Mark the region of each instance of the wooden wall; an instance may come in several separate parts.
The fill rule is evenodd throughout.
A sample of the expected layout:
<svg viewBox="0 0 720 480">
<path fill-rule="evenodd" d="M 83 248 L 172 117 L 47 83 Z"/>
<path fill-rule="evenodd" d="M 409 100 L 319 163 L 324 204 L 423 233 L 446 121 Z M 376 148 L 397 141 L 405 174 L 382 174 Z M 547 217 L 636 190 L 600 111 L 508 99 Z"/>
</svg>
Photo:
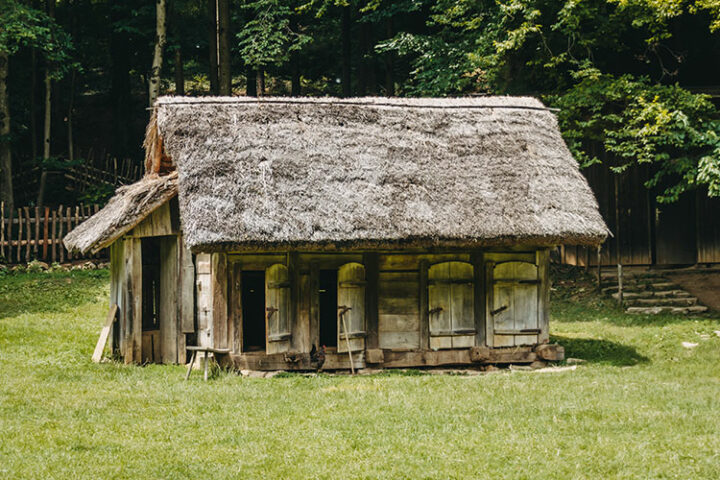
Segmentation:
<svg viewBox="0 0 720 480">
<path fill-rule="evenodd" d="M 378 348 L 395 351 L 413 351 L 434 348 L 462 348 L 485 345 L 487 336 L 486 283 L 493 280 L 487 275 L 486 266 L 512 261 L 532 263 L 538 271 L 536 312 L 541 312 L 536 322 L 541 332 L 533 337 L 535 343 L 548 342 L 548 307 L 549 281 L 547 277 L 549 250 L 528 249 L 513 252 L 485 251 L 442 253 L 400 253 L 378 252 L 335 254 L 297 252 L 264 254 L 218 253 L 196 255 L 197 278 L 198 332 L 198 344 L 211 345 L 220 348 L 229 348 L 237 354 L 242 353 L 242 306 L 240 297 L 243 270 L 263 270 L 278 264 L 287 266 L 291 302 L 290 321 L 291 338 L 285 352 L 309 352 L 313 345 L 319 345 L 319 313 L 318 286 L 320 269 L 337 269 L 349 263 L 358 263 L 364 265 L 366 278 L 365 297 L 365 344 L 368 349 Z M 466 323 L 473 331 L 469 342 L 449 339 L 456 334 L 448 334 L 448 346 L 444 347 L 442 342 L 430 342 L 433 334 L 429 331 L 428 290 L 428 269 L 433 265 L 444 262 L 461 262 L 471 265 L 474 275 L 472 282 L 474 304 L 473 317 Z"/>
<path fill-rule="evenodd" d="M 601 214 L 613 235 L 603 245 L 601 251 L 601 265 L 615 265 L 619 261 L 625 265 L 676 265 L 720 262 L 720 199 L 708 197 L 705 189 L 684 193 L 677 202 L 672 204 L 661 204 L 656 201 L 656 193 L 643 186 L 650 173 L 648 166 L 632 167 L 618 177 L 604 165 L 595 165 L 583 171 L 596 196 Z M 595 248 L 567 245 L 560 250 L 560 262 L 568 264 L 582 266 L 597 266 L 597 252 Z M 617 203 L 615 189 L 617 179 Z"/>
<path fill-rule="evenodd" d="M 114 326 L 110 337 L 112 350 L 121 355 L 126 363 L 142 363 L 149 360 L 159 363 L 186 363 L 186 334 L 194 335 L 195 315 L 194 290 L 195 270 L 190 251 L 185 249 L 180 234 L 176 201 L 170 201 L 156 210 L 126 235 L 112 244 L 110 248 L 111 264 L 111 287 L 110 300 L 119 306 L 118 320 Z M 142 332 L 143 281 L 142 242 L 149 238 L 157 238 L 160 251 L 160 297 L 159 312 L 160 322 L 158 331 Z"/>
</svg>

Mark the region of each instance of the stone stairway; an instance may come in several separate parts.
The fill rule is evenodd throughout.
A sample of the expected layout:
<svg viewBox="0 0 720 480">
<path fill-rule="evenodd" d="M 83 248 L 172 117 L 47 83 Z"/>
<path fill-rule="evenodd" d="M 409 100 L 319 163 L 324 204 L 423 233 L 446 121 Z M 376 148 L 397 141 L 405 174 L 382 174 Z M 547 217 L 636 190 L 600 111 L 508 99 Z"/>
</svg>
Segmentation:
<svg viewBox="0 0 720 480">
<path fill-rule="evenodd" d="M 656 272 L 644 270 L 626 270 L 623 274 L 623 305 L 627 313 L 636 314 L 658 314 L 663 313 L 682 314 L 686 315 L 704 313 L 709 308 L 698 303 L 698 299 L 674 283 L 660 272 Z M 602 291 L 616 299 L 618 298 L 617 270 L 613 271 L 607 270 L 601 272 Z"/>
</svg>

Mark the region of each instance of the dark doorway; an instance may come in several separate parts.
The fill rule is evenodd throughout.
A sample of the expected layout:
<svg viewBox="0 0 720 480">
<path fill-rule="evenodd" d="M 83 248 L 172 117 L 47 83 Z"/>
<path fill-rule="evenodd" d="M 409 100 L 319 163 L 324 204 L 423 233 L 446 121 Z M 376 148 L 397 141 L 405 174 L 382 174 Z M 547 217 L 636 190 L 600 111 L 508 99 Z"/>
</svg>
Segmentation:
<svg viewBox="0 0 720 480">
<path fill-rule="evenodd" d="M 243 352 L 264 351 L 266 346 L 265 329 L 265 271 L 242 271 L 242 296 L 243 340 Z"/>
<path fill-rule="evenodd" d="M 147 331 L 158 330 L 160 327 L 160 276 L 160 238 L 156 237 L 141 239 L 142 277 L 142 330 Z"/>
<path fill-rule="evenodd" d="M 320 344 L 329 347 L 337 347 L 337 277 L 338 279 L 337 270 L 321 270 L 319 277 L 319 326 Z"/>
</svg>

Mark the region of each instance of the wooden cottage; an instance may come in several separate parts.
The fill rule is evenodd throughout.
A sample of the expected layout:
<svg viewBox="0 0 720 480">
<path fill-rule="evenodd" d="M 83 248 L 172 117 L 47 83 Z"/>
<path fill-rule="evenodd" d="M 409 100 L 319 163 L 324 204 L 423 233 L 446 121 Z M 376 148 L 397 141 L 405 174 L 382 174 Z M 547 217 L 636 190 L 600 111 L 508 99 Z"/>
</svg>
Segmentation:
<svg viewBox="0 0 720 480">
<path fill-rule="evenodd" d="M 562 358 L 562 349 L 549 344 L 549 249 L 561 243 L 599 245 L 608 233 L 593 195 L 561 137 L 553 114 L 535 99 L 503 97 L 450 99 L 168 98 L 158 100 L 146 140 L 148 173 L 140 182 L 120 189 L 104 209 L 74 230 L 65 240 L 67 248 L 88 252 L 111 246 L 111 301 L 120 308 L 111 336 L 112 349 L 129 362 L 185 363 L 188 344 L 230 349 L 229 360 L 239 369 L 273 370 L 340 369 L 354 367 L 411 367 L 519 362 Z"/>
</svg>

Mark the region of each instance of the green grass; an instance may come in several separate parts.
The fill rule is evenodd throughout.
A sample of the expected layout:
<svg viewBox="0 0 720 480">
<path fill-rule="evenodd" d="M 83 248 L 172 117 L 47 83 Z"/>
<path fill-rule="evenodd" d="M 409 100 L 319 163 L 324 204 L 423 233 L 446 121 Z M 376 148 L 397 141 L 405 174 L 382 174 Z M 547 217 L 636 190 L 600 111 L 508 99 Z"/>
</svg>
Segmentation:
<svg viewBox="0 0 720 480">
<path fill-rule="evenodd" d="M 556 339 L 566 346 L 567 355 L 588 360 L 576 370 L 556 373 L 508 372 L 482 376 L 387 374 L 361 377 L 285 375 L 270 379 L 252 379 L 224 373 L 204 384 L 199 375 L 184 383 L 182 366 L 133 367 L 113 363 L 91 364 L 90 357 L 107 309 L 108 277 L 105 271 L 29 274 L 0 277 L 0 478 L 10 478 L 514 478 L 720 478 L 720 339 L 713 332 L 720 329 L 719 318 L 651 317 L 626 316 L 587 292 L 578 294 L 562 285 L 554 293 L 552 330 Z M 700 343 L 694 350 L 681 347 L 683 340 Z"/>
</svg>

